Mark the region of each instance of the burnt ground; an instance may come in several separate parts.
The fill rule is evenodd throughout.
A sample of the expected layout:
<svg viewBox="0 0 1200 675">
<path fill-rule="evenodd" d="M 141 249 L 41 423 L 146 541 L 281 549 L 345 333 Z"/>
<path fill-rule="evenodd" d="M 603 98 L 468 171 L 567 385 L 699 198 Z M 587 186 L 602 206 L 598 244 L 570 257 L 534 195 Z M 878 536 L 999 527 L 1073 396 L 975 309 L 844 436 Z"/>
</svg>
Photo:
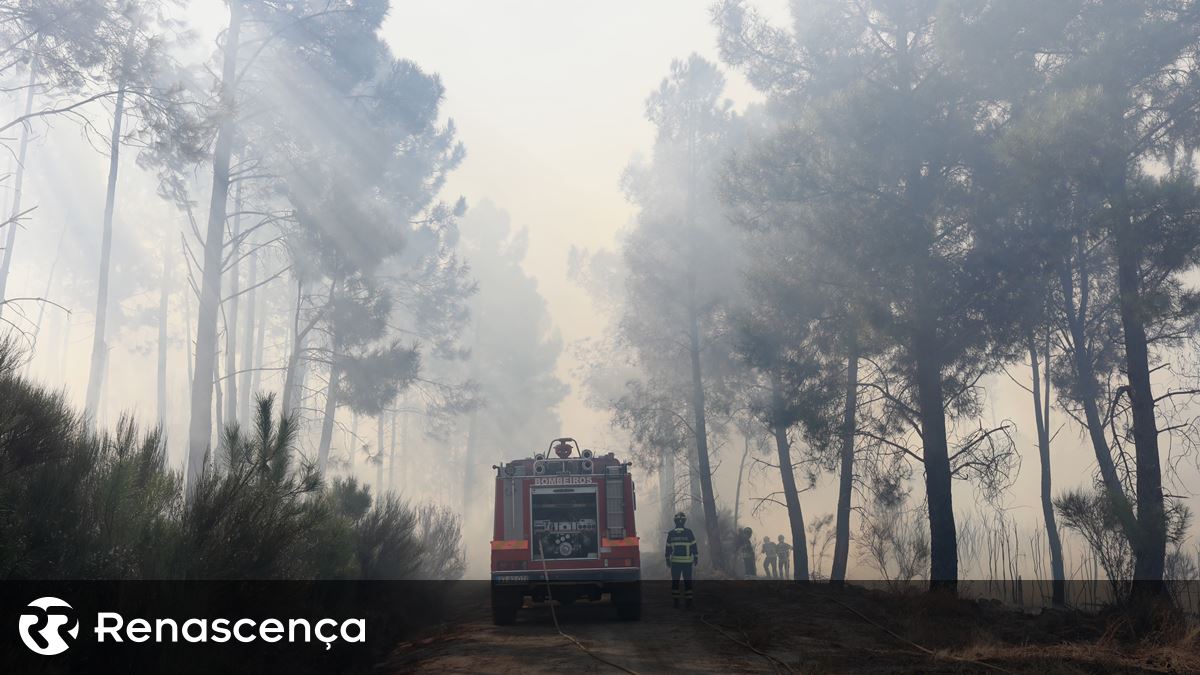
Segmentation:
<svg viewBox="0 0 1200 675">
<path fill-rule="evenodd" d="M 939 598 L 923 594 L 893 594 L 850 587 L 839 591 L 826 586 L 763 582 L 698 582 L 696 610 L 672 610 L 666 583 L 645 581 L 642 621 L 620 623 L 608 601 L 556 607 L 560 626 L 607 665 L 557 633 L 548 604 L 526 605 L 514 626 L 492 626 L 486 584 L 464 585 L 446 600 L 448 621 L 425 629 L 397 646 L 375 672 L 507 673 L 544 672 L 731 673 L 887 673 L 910 672 L 959 673 L 990 672 L 1095 673 L 1200 672 L 1200 631 L 1184 625 L 1137 643 L 1123 640 L 1120 619 L 1065 610 L 1023 612 L 989 603 Z"/>
</svg>

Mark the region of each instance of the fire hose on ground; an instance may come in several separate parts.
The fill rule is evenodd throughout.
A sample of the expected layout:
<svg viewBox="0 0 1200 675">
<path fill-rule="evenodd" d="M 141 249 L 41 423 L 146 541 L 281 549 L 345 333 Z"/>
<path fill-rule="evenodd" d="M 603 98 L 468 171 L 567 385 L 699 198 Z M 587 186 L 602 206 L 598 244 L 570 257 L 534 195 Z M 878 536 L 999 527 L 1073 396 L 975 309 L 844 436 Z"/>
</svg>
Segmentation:
<svg viewBox="0 0 1200 675">
<path fill-rule="evenodd" d="M 541 559 L 548 603 L 555 628 L 560 635 L 574 644 L 587 655 L 600 662 L 631 675 L 641 675 L 635 671 L 626 667 L 608 660 L 594 653 L 585 646 L 576 638 L 563 631 L 558 621 L 551 592 L 551 585 L 549 581 L 548 570 L 540 538 L 538 544 L 539 555 Z"/>
</svg>

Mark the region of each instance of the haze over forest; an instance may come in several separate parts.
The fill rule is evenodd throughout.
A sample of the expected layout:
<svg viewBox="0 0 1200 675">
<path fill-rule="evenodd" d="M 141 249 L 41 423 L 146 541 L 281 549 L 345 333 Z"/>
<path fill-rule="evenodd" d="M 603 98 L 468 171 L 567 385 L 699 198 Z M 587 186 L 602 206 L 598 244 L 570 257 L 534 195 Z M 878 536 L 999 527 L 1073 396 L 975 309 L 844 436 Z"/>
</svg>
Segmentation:
<svg viewBox="0 0 1200 675">
<path fill-rule="evenodd" d="M 493 501 L 492 464 L 542 451 L 559 435 L 633 460 L 643 549 L 656 561 L 660 535 L 676 508 L 687 511 L 709 559 L 731 562 L 734 524 L 799 543 L 795 571 L 819 578 L 1195 578 L 1200 554 L 1189 513 L 1200 478 L 1196 273 L 1200 252 L 1200 200 L 1193 152 L 1200 137 L 1200 6 L 1190 2 L 986 2 L 783 0 L 563 3 L 216 0 L 13 0 L 0 5 L 1 173 L 0 329 L 12 342 L 18 374 L 63 396 L 96 430 L 117 429 L 123 416 L 163 429 L 166 464 L 186 483 L 202 475 L 231 425 L 252 429 L 259 392 L 298 420 L 296 449 L 328 483 L 346 478 L 459 518 L 466 576 L 486 578 Z"/>
</svg>

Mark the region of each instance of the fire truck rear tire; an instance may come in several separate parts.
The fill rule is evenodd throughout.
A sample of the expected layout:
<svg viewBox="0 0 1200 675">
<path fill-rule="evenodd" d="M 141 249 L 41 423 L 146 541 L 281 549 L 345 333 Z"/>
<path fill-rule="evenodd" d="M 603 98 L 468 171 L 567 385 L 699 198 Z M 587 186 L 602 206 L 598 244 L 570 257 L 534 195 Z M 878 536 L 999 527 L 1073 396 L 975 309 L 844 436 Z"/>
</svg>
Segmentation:
<svg viewBox="0 0 1200 675">
<path fill-rule="evenodd" d="M 640 583 L 622 584 L 613 590 L 612 595 L 613 602 L 616 606 L 618 619 L 625 621 L 631 621 L 640 620 L 642 603 L 641 598 L 641 590 Z"/>
<path fill-rule="evenodd" d="M 492 609 L 493 621 L 495 625 L 510 625 L 515 622 L 517 613 L 523 602 L 523 595 L 519 589 L 499 588 L 492 588 Z"/>
</svg>

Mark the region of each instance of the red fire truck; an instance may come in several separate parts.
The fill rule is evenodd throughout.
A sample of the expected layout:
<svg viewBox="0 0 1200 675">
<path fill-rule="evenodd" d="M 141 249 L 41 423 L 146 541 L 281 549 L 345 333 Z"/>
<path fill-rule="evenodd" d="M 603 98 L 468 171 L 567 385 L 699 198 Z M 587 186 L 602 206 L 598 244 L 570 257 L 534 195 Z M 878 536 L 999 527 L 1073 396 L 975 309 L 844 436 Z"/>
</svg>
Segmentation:
<svg viewBox="0 0 1200 675">
<path fill-rule="evenodd" d="M 622 462 L 611 453 L 598 457 L 569 437 L 552 440 L 547 452 L 496 466 L 496 498 L 491 560 L 492 613 L 496 625 L 511 624 L 527 596 L 538 602 L 553 600 L 566 605 L 578 600 L 599 601 L 604 594 L 609 594 L 621 620 L 639 619 L 641 608 L 639 543 L 635 523 L 635 493 L 628 462 Z"/>
</svg>

